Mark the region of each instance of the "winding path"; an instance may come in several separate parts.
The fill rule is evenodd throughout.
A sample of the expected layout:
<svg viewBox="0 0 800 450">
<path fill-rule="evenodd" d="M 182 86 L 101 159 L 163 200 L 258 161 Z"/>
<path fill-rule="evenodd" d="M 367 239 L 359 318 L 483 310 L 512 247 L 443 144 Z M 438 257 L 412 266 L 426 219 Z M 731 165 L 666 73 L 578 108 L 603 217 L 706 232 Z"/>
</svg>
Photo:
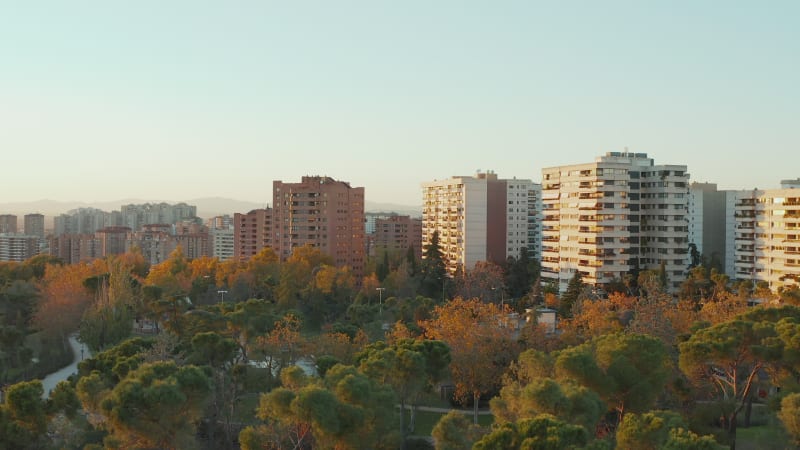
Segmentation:
<svg viewBox="0 0 800 450">
<path fill-rule="evenodd" d="M 65 380 L 74 373 L 77 373 L 77 365 L 82 359 L 91 357 L 91 353 L 88 348 L 79 342 L 75 335 L 70 335 L 68 339 L 71 348 L 73 352 L 73 360 L 71 364 L 62 368 L 55 372 L 49 374 L 41 381 L 44 389 L 44 397 L 47 398 L 52 390 L 60 381 Z"/>
</svg>

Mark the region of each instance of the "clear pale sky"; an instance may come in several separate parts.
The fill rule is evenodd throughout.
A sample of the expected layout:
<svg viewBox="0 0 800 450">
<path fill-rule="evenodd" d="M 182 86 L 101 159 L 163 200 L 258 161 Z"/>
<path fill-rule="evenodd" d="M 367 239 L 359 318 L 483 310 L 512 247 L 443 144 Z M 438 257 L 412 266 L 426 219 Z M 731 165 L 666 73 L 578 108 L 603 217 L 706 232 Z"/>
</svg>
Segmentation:
<svg viewBox="0 0 800 450">
<path fill-rule="evenodd" d="M 130 198 L 178 200 L 214 196 L 261 202 L 270 201 L 272 180 L 297 181 L 304 175 L 328 175 L 366 188 L 367 201 L 420 205 L 421 182 L 493 169 L 501 177 L 540 179 L 542 167 L 591 161 L 607 151 L 647 152 L 658 163 L 687 164 L 693 181 L 717 182 L 721 188 L 777 188 L 780 179 L 800 177 L 800 1 L 452 1 L 440 0 L 288 1 L 114 0 L 37 1 L 3 1 L 0 14 L 0 203 L 41 199 L 95 201 Z"/>
</svg>

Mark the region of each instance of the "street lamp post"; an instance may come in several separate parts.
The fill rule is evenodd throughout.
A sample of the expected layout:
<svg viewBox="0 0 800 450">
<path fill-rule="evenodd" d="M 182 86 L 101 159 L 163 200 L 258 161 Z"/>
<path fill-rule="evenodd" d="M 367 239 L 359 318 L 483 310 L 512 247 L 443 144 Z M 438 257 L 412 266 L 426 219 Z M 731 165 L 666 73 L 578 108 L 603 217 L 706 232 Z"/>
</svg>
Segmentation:
<svg viewBox="0 0 800 450">
<path fill-rule="evenodd" d="M 494 291 L 500 290 L 501 296 L 501 306 L 500 304 L 501 310 L 502 310 L 504 306 L 504 290 L 502 287 L 498 288 L 496 287 L 492 287 L 491 290 Z"/>
<path fill-rule="evenodd" d="M 225 304 L 224 303 L 224 294 L 228 293 L 228 291 L 226 290 L 218 290 L 217 293 L 220 294 L 221 299 L 221 303 Z"/>
<path fill-rule="evenodd" d="M 383 316 L 382 315 L 382 292 L 386 289 L 382 287 L 379 287 L 375 289 L 379 292 L 379 315 Z"/>
</svg>

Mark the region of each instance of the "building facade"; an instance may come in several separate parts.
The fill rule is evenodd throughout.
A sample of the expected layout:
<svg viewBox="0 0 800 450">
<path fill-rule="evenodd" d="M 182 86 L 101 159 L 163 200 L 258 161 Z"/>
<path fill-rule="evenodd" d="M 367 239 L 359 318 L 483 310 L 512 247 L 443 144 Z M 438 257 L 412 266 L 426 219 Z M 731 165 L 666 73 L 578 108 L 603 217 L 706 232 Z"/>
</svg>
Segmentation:
<svg viewBox="0 0 800 450">
<path fill-rule="evenodd" d="M 17 233 L 17 216 L 10 214 L 0 214 L 0 234 Z"/>
<path fill-rule="evenodd" d="M 212 249 L 211 256 L 215 257 L 221 261 L 227 261 L 233 259 L 235 256 L 235 242 L 234 227 L 229 228 L 218 228 L 209 230 Z"/>
<path fill-rule="evenodd" d="M 688 173 L 685 165 L 655 165 L 653 160 L 643 153 L 611 152 L 591 163 L 554 167 L 543 169 L 542 198 L 543 205 L 542 256 L 542 279 L 557 283 L 562 293 L 576 271 L 580 271 L 585 283 L 599 287 L 613 280 L 621 280 L 633 271 L 664 268 L 667 274 L 669 290 L 677 289 L 685 279 L 688 262 Z"/>
<path fill-rule="evenodd" d="M 270 208 L 252 210 L 246 214 L 236 213 L 233 220 L 234 227 L 233 242 L 233 258 L 240 261 L 245 261 L 257 254 L 265 247 L 272 247 L 272 242 L 273 210 Z"/>
<path fill-rule="evenodd" d="M 187 259 L 192 259 L 211 256 L 211 244 L 209 230 L 207 226 L 189 221 L 185 221 L 175 224 L 174 238 L 181 247 L 184 255 Z"/>
<path fill-rule="evenodd" d="M 196 206 L 180 203 L 175 204 L 161 203 L 156 204 L 146 203 L 144 204 L 133 204 L 123 205 L 120 212 L 122 219 L 121 225 L 127 226 L 134 231 L 140 231 L 144 225 L 157 224 L 173 224 L 187 220 L 197 221 L 197 210 Z"/>
<path fill-rule="evenodd" d="M 36 236 L 41 239 L 45 239 L 45 226 L 44 215 L 36 213 L 31 214 L 26 214 L 23 219 L 24 231 L 25 234 L 31 236 Z"/>
<path fill-rule="evenodd" d="M 723 270 L 726 258 L 726 244 L 725 219 L 727 212 L 726 191 L 719 191 L 716 184 L 710 183 L 695 183 L 690 183 L 688 211 L 689 231 L 688 236 L 690 247 L 693 245 L 698 253 L 704 261 L 700 261 Z M 732 209 L 729 214 L 733 215 Z"/>
<path fill-rule="evenodd" d="M 478 261 L 489 261 L 500 264 L 510 256 L 519 257 L 521 248 L 536 249 L 537 242 L 535 219 L 537 212 L 529 209 L 537 204 L 536 195 L 539 186 L 528 180 L 514 179 L 510 180 L 500 179 L 492 171 L 471 176 L 457 176 L 449 179 L 423 183 L 422 249 L 430 243 L 434 232 L 438 232 L 440 245 L 448 271 L 452 275 L 462 268 L 470 271 Z"/>
<path fill-rule="evenodd" d="M 273 182 L 273 218 L 272 245 L 282 260 L 289 257 L 295 247 L 307 245 L 319 248 L 322 252 L 331 256 L 336 266 L 349 266 L 358 280 L 364 273 L 366 261 L 365 254 L 365 234 L 364 187 L 351 187 L 349 183 L 324 176 L 303 176 L 300 183 L 286 183 L 277 180 Z"/>
<path fill-rule="evenodd" d="M 409 247 L 413 247 L 416 258 L 421 258 L 422 228 L 422 220 L 418 218 L 412 218 L 409 216 L 393 215 L 385 218 L 376 218 L 374 226 L 374 230 L 371 234 L 370 247 L 371 256 L 379 256 L 385 253 L 396 254 L 405 254 Z"/>
<path fill-rule="evenodd" d="M 178 246 L 178 241 L 171 236 L 172 226 L 167 224 L 148 224 L 142 226 L 142 230 L 128 233 L 126 244 L 126 252 L 131 250 L 135 247 L 140 250 L 146 262 L 152 265 L 158 264 L 166 260 L 169 256 Z"/>
<path fill-rule="evenodd" d="M 105 227 L 121 225 L 119 213 L 110 213 L 94 208 L 79 208 L 60 215 L 55 217 L 54 222 L 54 233 L 57 237 L 62 234 L 92 234 L 96 231 Z"/>
<path fill-rule="evenodd" d="M 7 262 L 11 261 L 22 262 L 30 258 L 39 254 L 39 243 L 40 241 L 38 237 L 14 233 L 0 233 L 0 261 Z"/>
<path fill-rule="evenodd" d="M 800 188 L 787 188 L 767 190 L 739 191 L 736 199 L 735 212 L 735 275 L 737 279 L 767 282 L 772 290 L 787 286 L 800 286 Z M 792 186 L 783 182 L 783 186 Z"/>
<path fill-rule="evenodd" d="M 48 240 L 49 254 L 59 258 L 67 264 L 75 264 L 83 262 L 88 262 L 101 257 L 101 253 L 99 241 L 94 234 L 62 234 L 58 236 L 50 236 Z"/>
<path fill-rule="evenodd" d="M 97 257 L 101 257 L 126 253 L 126 246 L 128 234 L 132 231 L 129 227 L 115 226 L 101 228 L 94 233 L 98 247 Z"/>
</svg>

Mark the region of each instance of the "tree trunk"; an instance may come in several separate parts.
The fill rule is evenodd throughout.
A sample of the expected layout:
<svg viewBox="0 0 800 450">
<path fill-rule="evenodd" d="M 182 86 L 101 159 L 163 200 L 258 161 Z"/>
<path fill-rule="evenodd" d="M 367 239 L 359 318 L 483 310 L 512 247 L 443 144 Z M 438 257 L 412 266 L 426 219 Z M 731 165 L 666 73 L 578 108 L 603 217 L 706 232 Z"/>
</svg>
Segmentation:
<svg viewBox="0 0 800 450">
<path fill-rule="evenodd" d="M 473 410 L 474 414 L 474 424 L 477 425 L 478 423 L 478 415 L 479 407 L 480 393 L 476 393 L 473 395 L 474 399 L 474 406 Z"/>
<path fill-rule="evenodd" d="M 401 398 L 401 405 L 400 403 L 401 409 L 400 419 L 401 437 L 401 450 L 406 450 L 406 441 L 405 418 L 406 409 L 405 404 L 405 398 Z"/>
<path fill-rule="evenodd" d="M 414 401 L 411 406 L 410 418 L 409 422 L 408 431 L 411 434 L 413 434 L 415 430 L 416 417 L 417 407 L 416 401 Z"/>
<path fill-rule="evenodd" d="M 746 428 L 750 427 L 751 421 L 751 417 L 753 401 L 753 397 L 751 394 L 747 399 L 745 411 L 744 422 L 743 426 Z"/>
<path fill-rule="evenodd" d="M 733 412 L 728 419 L 728 435 L 730 443 L 730 450 L 735 450 L 736 446 L 736 440 L 737 418 L 737 412 Z"/>
</svg>

